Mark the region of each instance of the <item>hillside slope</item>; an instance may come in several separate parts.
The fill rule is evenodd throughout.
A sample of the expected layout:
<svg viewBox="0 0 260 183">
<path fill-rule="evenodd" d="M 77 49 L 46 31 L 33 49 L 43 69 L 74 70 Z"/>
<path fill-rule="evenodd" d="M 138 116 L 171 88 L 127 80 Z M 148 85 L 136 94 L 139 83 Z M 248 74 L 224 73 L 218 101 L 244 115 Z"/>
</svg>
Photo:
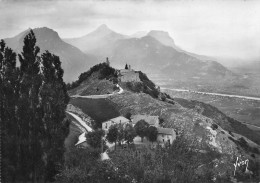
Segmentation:
<svg viewBox="0 0 260 183">
<path fill-rule="evenodd" d="M 102 110 L 113 107 L 113 114 L 127 115 L 125 113 L 138 114 L 157 115 L 164 120 L 163 126 L 175 129 L 178 135 L 183 135 L 190 143 L 193 147 L 195 145 L 199 152 L 204 153 L 202 152 L 215 151 L 221 155 L 218 159 L 213 158 L 212 161 L 216 165 L 214 169 L 216 174 L 223 175 L 227 172 L 232 173 L 236 157 L 239 157 L 244 160 L 248 159 L 251 162 L 248 169 L 254 172 L 255 175 L 258 175 L 258 163 L 260 159 L 260 147 L 255 143 L 259 143 L 259 137 L 256 136 L 253 131 L 247 128 L 240 123 L 228 117 L 215 108 L 201 102 L 185 100 L 186 99 L 172 99 L 167 95 L 159 92 L 158 96 L 156 97 L 149 92 L 145 93 L 144 90 L 136 91 L 131 89 L 124 83 L 118 82 L 121 87 L 125 90 L 122 94 L 109 96 L 108 98 L 100 100 L 102 104 Z M 113 86 L 112 74 L 103 75 L 103 79 L 97 78 L 97 74 L 101 70 L 97 70 L 94 72 L 88 72 L 88 77 L 77 86 L 69 91 L 78 92 L 82 92 L 82 88 L 92 91 L 89 95 L 98 94 L 100 93 L 96 92 L 96 87 L 101 87 L 100 83 L 106 82 Z M 96 100 L 92 99 L 85 100 L 78 98 L 73 100 L 70 102 L 80 108 L 87 113 L 89 113 L 88 107 L 89 108 L 93 109 L 88 100 Z M 95 111 L 95 117 L 99 120 L 98 114 L 102 116 L 102 111 Z M 248 136 L 244 136 L 242 128 L 251 134 Z M 101 107 L 98 101 L 96 101 L 95 106 Z M 147 87 L 147 83 L 142 81 L 142 85 Z M 138 84 L 135 82 L 131 82 L 132 85 Z M 103 106 L 107 103 L 111 106 Z M 106 85 L 103 85 L 103 89 L 105 89 Z"/>
</svg>

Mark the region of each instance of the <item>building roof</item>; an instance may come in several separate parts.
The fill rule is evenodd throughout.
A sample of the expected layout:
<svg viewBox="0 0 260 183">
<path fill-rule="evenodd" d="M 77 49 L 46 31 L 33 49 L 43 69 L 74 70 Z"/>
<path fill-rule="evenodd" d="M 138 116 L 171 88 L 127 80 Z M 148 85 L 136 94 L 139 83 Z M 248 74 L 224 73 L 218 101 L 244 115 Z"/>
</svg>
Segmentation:
<svg viewBox="0 0 260 183">
<path fill-rule="evenodd" d="M 149 125 L 156 125 L 156 124 L 159 120 L 159 116 L 142 115 L 141 115 L 132 115 L 131 118 L 132 121 L 134 125 L 135 124 L 139 121 L 141 120 L 145 120 Z"/>
<path fill-rule="evenodd" d="M 130 120 L 122 116 L 118 116 L 118 117 L 110 119 L 110 120 L 105 121 L 105 122 L 110 121 L 111 121 L 118 124 L 121 123 L 128 123 Z"/>
<path fill-rule="evenodd" d="M 175 131 L 171 128 L 162 128 L 158 127 L 157 130 L 158 130 L 158 134 L 172 135 L 174 132 Z"/>
<path fill-rule="evenodd" d="M 120 74 L 126 74 L 130 73 L 134 73 L 136 72 L 132 69 L 121 69 L 120 72 Z"/>
</svg>

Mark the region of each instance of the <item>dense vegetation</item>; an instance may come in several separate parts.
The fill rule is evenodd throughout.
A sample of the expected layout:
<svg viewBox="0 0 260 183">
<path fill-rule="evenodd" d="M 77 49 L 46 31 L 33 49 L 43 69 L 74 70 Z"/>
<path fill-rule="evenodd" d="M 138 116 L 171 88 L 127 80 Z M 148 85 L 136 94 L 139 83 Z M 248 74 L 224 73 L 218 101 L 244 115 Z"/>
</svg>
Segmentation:
<svg viewBox="0 0 260 183">
<path fill-rule="evenodd" d="M 59 171 L 63 162 L 64 145 L 64 141 L 69 131 L 69 122 L 65 119 L 65 111 L 69 98 L 67 92 L 65 83 L 63 81 L 63 72 L 59 58 L 47 51 L 39 56 L 40 49 L 36 46 L 36 39 L 32 29 L 24 39 L 24 44 L 22 52 L 19 56 L 20 66 L 16 68 L 16 54 L 10 48 L 6 47 L 4 41 L 0 41 L 0 90 L 1 114 L 0 118 L 1 124 L 1 145 L 2 161 L 1 177 L 3 182 L 26 182 L 53 181 L 55 176 Z"/>
<path fill-rule="evenodd" d="M 100 63 L 90 68 L 87 72 L 81 73 L 77 81 L 70 83 L 72 84 L 67 84 L 67 86 L 68 90 L 73 89 L 77 87 L 84 81 L 88 79 L 93 73 L 98 72 L 99 72 L 99 77 L 98 77 L 100 80 L 105 79 L 109 79 L 115 83 L 117 83 L 117 71 L 113 68 L 109 66 L 105 61 L 104 63 Z"/>
<path fill-rule="evenodd" d="M 197 169 L 201 162 L 205 163 L 209 163 L 212 158 L 216 158 L 218 155 L 210 151 L 206 156 L 211 158 L 203 158 L 205 155 L 195 152 L 182 137 L 178 137 L 174 143 L 166 148 L 162 148 L 159 146 L 154 149 L 147 148 L 143 146 L 133 146 L 129 148 L 125 149 L 119 149 L 116 151 L 114 151 L 109 154 L 113 162 L 118 169 L 118 173 L 122 174 L 126 173 L 134 180 L 141 183 L 172 182 L 213 182 L 213 172 L 210 171 L 210 167 L 203 175 L 198 174 Z M 217 176 L 217 180 L 224 179 Z M 230 180 L 225 179 L 226 183 Z"/>
<path fill-rule="evenodd" d="M 209 165 L 203 173 L 199 173 L 198 168 L 201 164 L 208 164 L 215 158 L 219 157 L 219 154 L 210 151 L 206 154 L 202 154 L 194 151 L 194 147 L 189 146 L 187 141 L 181 136 L 176 139 L 172 145 L 165 148 L 158 146 L 154 149 L 148 147 L 137 145 L 131 145 L 126 148 L 119 148 L 109 153 L 111 160 L 100 160 L 100 147 L 93 148 L 93 146 L 85 149 L 72 149 L 66 153 L 66 162 L 62 172 L 57 177 L 58 182 L 70 183 L 71 182 L 79 183 L 88 182 L 117 182 L 119 183 L 124 182 L 128 183 L 132 182 L 145 183 L 168 182 L 203 182 L 231 182 L 228 178 L 218 177 L 214 180 L 213 178 L 212 165 Z"/>
<path fill-rule="evenodd" d="M 126 87 L 130 90 L 134 92 L 140 93 L 141 92 L 145 93 L 153 97 L 154 98 L 158 98 L 160 91 L 156 86 L 145 74 L 140 71 L 138 71 L 140 79 L 143 82 L 128 82 L 126 83 Z"/>
<path fill-rule="evenodd" d="M 92 183 L 114 183 L 131 182 L 130 177 L 125 174 L 121 174 L 118 170 L 110 160 L 100 161 L 100 153 L 99 149 L 88 148 L 86 149 L 73 149 L 66 153 L 66 162 L 62 172 L 57 176 L 57 182 L 64 183 L 87 183 L 85 182 Z"/>
</svg>

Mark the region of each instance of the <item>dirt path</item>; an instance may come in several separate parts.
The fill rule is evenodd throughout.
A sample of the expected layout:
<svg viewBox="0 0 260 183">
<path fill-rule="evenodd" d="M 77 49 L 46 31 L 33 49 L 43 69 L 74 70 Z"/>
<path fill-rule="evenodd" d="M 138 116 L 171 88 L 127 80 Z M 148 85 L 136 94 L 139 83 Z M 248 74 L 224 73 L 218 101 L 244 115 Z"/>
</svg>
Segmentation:
<svg viewBox="0 0 260 183">
<path fill-rule="evenodd" d="M 119 89 L 119 92 L 110 94 L 98 95 L 89 95 L 85 96 L 77 95 L 73 95 L 70 97 L 75 98 L 88 98 L 95 99 L 102 98 L 106 98 L 113 95 L 118 94 L 120 94 L 124 92 L 124 91 L 118 84 L 116 85 Z"/>
</svg>

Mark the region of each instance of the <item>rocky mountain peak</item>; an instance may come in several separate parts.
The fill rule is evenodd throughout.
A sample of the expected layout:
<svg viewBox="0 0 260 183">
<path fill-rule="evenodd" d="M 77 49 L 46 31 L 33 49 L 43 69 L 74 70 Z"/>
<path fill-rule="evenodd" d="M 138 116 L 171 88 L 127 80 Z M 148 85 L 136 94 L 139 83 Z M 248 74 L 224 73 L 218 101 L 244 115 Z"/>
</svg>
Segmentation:
<svg viewBox="0 0 260 183">
<path fill-rule="evenodd" d="M 37 41 L 51 40 L 54 41 L 61 40 L 57 32 L 47 27 L 40 27 L 42 28 L 37 28 L 33 29 L 34 32 L 37 38 Z"/>
<path fill-rule="evenodd" d="M 92 32 L 92 35 L 94 33 L 98 35 L 106 35 L 112 32 L 113 32 L 107 25 L 103 24 L 101 25 L 97 28 L 97 29 Z"/>
<path fill-rule="evenodd" d="M 163 44 L 167 46 L 171 46 L 171 47 L 175 48 L 176 46 L 173 39 L 170 36 L 168 32 L 157 30 L 154 30 L 150 31 L 147 35 L 152 37 L 156 39 L 162 43 Z"/>
</svg>

